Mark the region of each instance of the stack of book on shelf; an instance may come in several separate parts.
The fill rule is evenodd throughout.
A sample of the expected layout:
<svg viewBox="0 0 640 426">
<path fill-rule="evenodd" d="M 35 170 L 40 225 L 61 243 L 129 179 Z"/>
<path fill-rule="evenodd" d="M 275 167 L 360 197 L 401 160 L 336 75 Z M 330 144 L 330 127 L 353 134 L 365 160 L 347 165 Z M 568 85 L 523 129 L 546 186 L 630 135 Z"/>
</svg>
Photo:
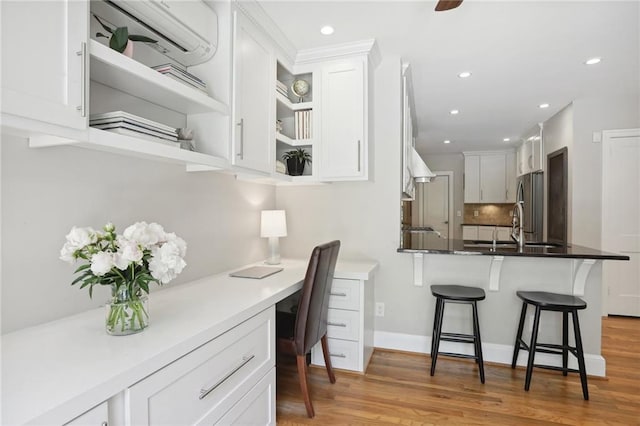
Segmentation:
<svg viewBox="0 0 640 426">
<path fill-rule="evenodd" d="M 281 94 L 285 97 L 288 97 L 288 91 L 287 86 L 283 83 L 277 80 L 276 81 L 276 88 L 277 92 Z"/>
<path fill-rule="evenodd" d="M 162 143 L 168 145 L 179 147 L 176 129 L 123 111 L 114 111 L 90 116 L 90 126 L 95 128 L 120 134 L 149 140 Z"/>
<path fill-rule="evenodd" d="M 169 63 L 150 67 L 153 69 L 168 77 L 173 79 L 186 85 L 190 87 L 198 89 L 206 93 L 206 83 L 202 80 L 192 74 L 181 68 L 180 68 L 173 64 Z"/>
<path fill-rule="evenodd" d="M 308 139 L 312 138 L 311 130 L 312 120 L 312 110 L 302 110 L 294 112 L 294 123 L 295 139 Z"/>
</svg>

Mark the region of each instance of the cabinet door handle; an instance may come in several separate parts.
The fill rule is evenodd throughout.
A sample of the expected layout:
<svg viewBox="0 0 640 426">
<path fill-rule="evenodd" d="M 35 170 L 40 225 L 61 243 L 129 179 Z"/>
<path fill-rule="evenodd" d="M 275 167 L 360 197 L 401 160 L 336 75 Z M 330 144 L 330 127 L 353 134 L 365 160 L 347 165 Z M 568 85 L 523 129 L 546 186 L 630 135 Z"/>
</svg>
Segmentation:
<svg viewBox="0 0 640 426">
<path fill-rule="evenodd" d="M 505 199 L 508 200 L 509 198 L 509 193 L 508 189 L 506 190 L 505 191 Z"/>
<path fill-rule="evenodd" d="M 347 324 L 345 323 L 339 323 L 331 322 L 327 322 L 327 325 L 332 326 L 346 328 L 347 326 Z"/>
<path fill-rule="evenodd" d="M 76 55 L 81 57 L 81 105 L 76 107 L 77 110 L 81 112 L 81 117 L 86 117 L 86 83 L 87 75 L 86 56 L 86 52 L 87 46 L 86 42 L 81 42 L 81 50 L 77 51 Z"/>
<path fill-rule="evenodd" d="M 483 200 L 483 191 L 481 188 L 480 193 L 480 200 Z"/>
<path fill-rule="evenodd" d="M 357 171 L 360 172 L 361 170 L 361 140 L 358 140 L 357 146 L 358 152 L 358 166 Z"/>
<path fill-rule="evenodd" d="M 236 155 L 239 156 L 241 160 L 242 158 L 243 160 L 244 148 L 244 120 L 245 119 L 241 118 L 239 123 L 235 124 L 240 127 L 240 149 L 238 154 Z"/>
<path fill-rule="evenodd" d="M 337 293 L 331 292 L 330 295 L 333 296 L 343 297 L 347 297 L 347 293 L 341 292 L 342 293 Z"/>
<path fill-rule="evenodd" d="M 346 355 L 341 353 L 338 354 L 330 353 L 330 356 L 333 357 L 342 358 L 346 358 Z"/>
<path fill-rule="evenodd" d="M 203 399 L 214 390 L 221 385 L 228 379 L 244 366 L 252 360 L 256 355 L 251 355 L 246 357 L 243 357 L 241 362 L 213 385 L 210 387 L 205 389 L 201 389 L 200 392 L 199 399 Z"/>
</svg>

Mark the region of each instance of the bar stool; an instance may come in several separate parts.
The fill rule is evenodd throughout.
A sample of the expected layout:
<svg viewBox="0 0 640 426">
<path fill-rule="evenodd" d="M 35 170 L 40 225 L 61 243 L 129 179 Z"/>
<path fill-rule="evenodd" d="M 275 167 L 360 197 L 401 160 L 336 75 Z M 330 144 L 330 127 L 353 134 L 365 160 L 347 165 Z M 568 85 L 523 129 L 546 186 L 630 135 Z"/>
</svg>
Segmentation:
<svg viewBox="0 0 640 426">
<path fill-rule="evenodd" d="M 460 358 L 467 358 L 474 359 L 478 364 L 481 383 L 485 384 L 485 379 L 480 332 L 477 309 L 477 301 L 485 300 L 485 293 L 483 289 L 474 287 L 469 287 L 457 285 L 431 285 L 431 292 L 436 298 L 436 304 L 431 351 L 431 368 L 430 375 L 434 376 L 438 354 L 442 355 Z M 442 327 L 445 304 L 448 303 L 469 304 L 472 306 L 473 318 L 473 334 L 466 334 L 442 332 Z M 445 352 L 439 352 L 440 340 L 447 341 L 465 343 L 469 343 L 474 345 L 474 355 Z"/>
<path fill-rule="evenodd" d="M 517 291 L 517 295 L 523 302 L 522 309 L 515 343 L 511 368 L 515 369 L 519 350 L 523 349 L 529 352 L 526 372 L 525 391 L 529 391 L 533 367 L 549 369 L 563 372 L 563 376 L 567 376 L 567 372 L 578 372 L 580 376 L 584 400 L 589 400 L 585 363 L 577 311 L 585 309 L 587 305 L 585 301 L 575 296 L 547 292 L 529 291 Z M 562 312 L 562 345 L 542 343 L 537 342 L 541 311 L 549 311 Z M 535 354 L 538 352 L 562 355 L 562 367 L 534 364 Z M 530 345 L 526 344 L 522 338 L 522 334 L 528 305 L 534 305 L 535 313 Z M 570 346 L 568 342 L 568 313 L 572 314 L 575 342 L 575 346 Z M 569 352 L 577 358 L 579 370 L 567 368 Z"/>
</svg>

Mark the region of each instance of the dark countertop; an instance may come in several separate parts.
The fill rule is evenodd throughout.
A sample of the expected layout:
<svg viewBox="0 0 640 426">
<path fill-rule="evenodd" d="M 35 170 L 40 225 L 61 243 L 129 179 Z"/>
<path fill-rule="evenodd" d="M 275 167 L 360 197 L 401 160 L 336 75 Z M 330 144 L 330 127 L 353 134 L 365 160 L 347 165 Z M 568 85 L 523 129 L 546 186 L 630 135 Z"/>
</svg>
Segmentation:
<svg viewBox="0 0 640 426">
<path fill-rule="evenodd" d="M 465 222 L 460 225 L 465 226 L 485 226 L 496 227 L 494 226 L 503 227 L 507 227 L 511 228 L 513 224 L 509 223 L 503 223 L 505 224 L 496 223 L 471 223 Z"/>
<path fill-rule="evenodd" d="M 410 253 L 441 254 L 466 255 L 513 256 L 528 257 L 569 258 L 584 259 L 611 260 L 631 260 L 628 256 L 611 253 L 576 245 L 560 246 L 555 244 L 551 247 L 539 245 L 543 243 L 531 243 L 525 246 L 521 252 L 513 242 L 507 241 L 497 241 L 496 250 L 492 251 L 492 241 L 471 241 L 456 239 L 451 239 L 451 249 L 436 247 L 429 247 L 425 245 L 410 247 L 399 248 L 397 252 Z"/>
</svg>

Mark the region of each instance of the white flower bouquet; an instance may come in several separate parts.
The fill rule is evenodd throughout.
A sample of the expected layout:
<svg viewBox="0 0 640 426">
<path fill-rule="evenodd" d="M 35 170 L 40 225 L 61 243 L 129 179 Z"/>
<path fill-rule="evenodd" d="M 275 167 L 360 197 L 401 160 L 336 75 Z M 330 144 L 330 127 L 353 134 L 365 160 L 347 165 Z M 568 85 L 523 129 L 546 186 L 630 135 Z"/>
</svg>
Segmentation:
<svg viewBox="0 0 640 426">
<path fill-rule="evenodd" d="M 186 242 L 172 233 L 166 233 L 160 224 L 139 222 L 127 227 L 122 235 L 116 234 L 114 224 L 108 223 L 101 232 L 88 227 L 83 228 L 73 227 L 66 237 L 66 242 L 61 250 L 60 259 L 68 262 L 83 261 L 84 263 L 75 270 L 78 275 L 71 285 L 80 284 L 80 288 L 88 287 L 91 298 L 94 284 L 111 286 L 112 300 L 108 306 L 106 322 L 107 332 L 111 334 L 130 334 L 143 330 L 148 324 L 148 313 L 145 293 L 149 294 L 149 283 L 167 284 L 185 268 Z"/>
</svg>

